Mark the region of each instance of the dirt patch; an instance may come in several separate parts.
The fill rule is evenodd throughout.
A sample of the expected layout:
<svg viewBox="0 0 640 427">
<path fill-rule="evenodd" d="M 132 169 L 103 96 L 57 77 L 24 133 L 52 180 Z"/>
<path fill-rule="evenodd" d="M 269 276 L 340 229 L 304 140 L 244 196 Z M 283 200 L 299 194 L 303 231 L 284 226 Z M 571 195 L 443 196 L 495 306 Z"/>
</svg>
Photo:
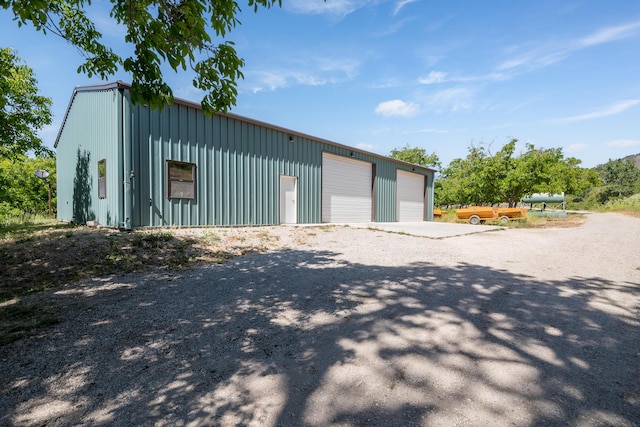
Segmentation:
<svg viewBox="0 0 640 427">
<path fill-rule="evenodd" d="M 573 228 L 578 227 L 585 223 L 587 219 L 587 215 L 583 214 L 569 214 L 565 217 L 530 217 L 526 224 L 519 224 L 523 227 L 532 228 Z"/>
<path fill-rule="evenodd" d="M 266 229 L 247 228 L 187 229 L 171 229 L 122 232 L 116 230 L 76 227 L 63 230 L 41 230 L 31 234 L 0 240 L 0 345 L 36 332 L 41 328 L 57 323 L 60 317 L 59 312 L 55 307 L 35 303 L 24 297 L 38 292 L 60 288 L 84 279 L 136 272 L 157 268 L 169 270 L 178 270 L 204 263 L 220 263 L 244 254 L 262 252 L 276 248 L 279 243 L 279 235 Z"/>
</svg>

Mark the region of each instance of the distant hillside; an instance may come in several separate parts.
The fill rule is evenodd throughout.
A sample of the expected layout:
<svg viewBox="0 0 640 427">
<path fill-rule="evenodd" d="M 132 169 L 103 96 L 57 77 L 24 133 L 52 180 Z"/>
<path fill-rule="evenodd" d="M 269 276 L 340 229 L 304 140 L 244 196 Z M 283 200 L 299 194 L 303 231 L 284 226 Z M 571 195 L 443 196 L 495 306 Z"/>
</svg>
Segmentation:
<svg viewBox="0 0 640 427">
<path fill-rule="evenodd" d="M 638 168 L 640 168 L 640 153 L 636 154 L 627 156 L 622 159 L 626 160 L 633 160 Z"/>
</svg>

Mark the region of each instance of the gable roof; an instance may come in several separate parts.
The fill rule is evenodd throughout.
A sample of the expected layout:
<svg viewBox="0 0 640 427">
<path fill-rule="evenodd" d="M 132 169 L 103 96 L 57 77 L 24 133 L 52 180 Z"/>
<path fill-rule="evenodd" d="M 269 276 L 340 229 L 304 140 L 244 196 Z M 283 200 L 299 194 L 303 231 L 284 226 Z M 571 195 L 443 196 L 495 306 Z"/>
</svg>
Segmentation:
<svg viewBox="0 0 640 427">
<path fill-rule="evenodd" d="M 105 91 L 104 90 L 120 89 L 129 88 L 131 87 L 120 81 L 101 84 L 81 86 L 76 86 L 73 91 L 59 130 L 54 143 L 54 148 L 57 148 L 58 144 L 69 115 L 71 109 L 76 95 L 80 92 Z"/>
</svg>

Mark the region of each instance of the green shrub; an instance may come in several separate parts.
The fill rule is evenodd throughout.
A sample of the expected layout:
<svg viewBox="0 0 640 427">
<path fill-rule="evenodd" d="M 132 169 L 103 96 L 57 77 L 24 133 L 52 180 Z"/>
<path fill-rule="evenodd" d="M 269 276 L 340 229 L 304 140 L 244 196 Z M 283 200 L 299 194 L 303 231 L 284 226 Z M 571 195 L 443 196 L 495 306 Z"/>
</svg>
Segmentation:
<svg viewBox="0 0 640 427">
<path fill-rule="evenodd" d="M 636 211 L 640 211 L 640 193 L 624 198 L 615 200 L 611 200 L 607 202 L 603 207 L 608 210 L 619 211 L 627 210 Z"/>
<path fill-rule="evenodd" d="M 0 224 L 14 222 L 22 213 L 18 208 L 12 207 L 9 203 L 2 201 L 0 204 Z"/>
</svg>

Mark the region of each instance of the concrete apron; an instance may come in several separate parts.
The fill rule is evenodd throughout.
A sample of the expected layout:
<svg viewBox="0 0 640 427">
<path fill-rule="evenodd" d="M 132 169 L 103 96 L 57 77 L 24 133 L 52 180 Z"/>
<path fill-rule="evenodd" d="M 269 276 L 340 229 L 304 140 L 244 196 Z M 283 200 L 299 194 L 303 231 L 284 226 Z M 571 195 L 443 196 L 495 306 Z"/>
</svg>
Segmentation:
<svg viewBox="0 0 640 427">
<path fill-rule="evenodd" d="M 504 229 L 504 227 L 485 225 L 478 225 L 450 223 L 423 221 L 424 222 L 392 222 L 352 223 L 347 225 L 354 228 L 367 228 L 384 231 L 438 239 L 465 235 Z"/>
</svg>

